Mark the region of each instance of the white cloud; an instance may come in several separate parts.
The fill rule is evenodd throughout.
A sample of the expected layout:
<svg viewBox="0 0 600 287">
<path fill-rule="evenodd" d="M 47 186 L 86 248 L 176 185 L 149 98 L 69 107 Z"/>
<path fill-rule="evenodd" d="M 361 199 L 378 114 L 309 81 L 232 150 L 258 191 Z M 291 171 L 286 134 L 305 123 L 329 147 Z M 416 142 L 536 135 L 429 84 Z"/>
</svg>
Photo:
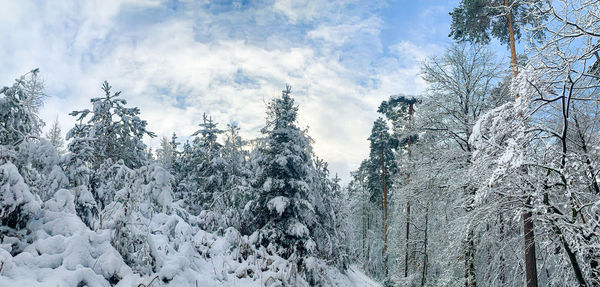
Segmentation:
<svg viewBox="0 0 600 287">
<path fill-rule="evenodd" d="M 370 36 L 378 36 L 381 28 L 380 20 L 376 17 L 371 17 L 365 20 L 353 23 L 346 23 L 331 25 L 324 24 L 320 25 L 315 29 L 308 32 L 307 36 L 314 39 L 320 39 L 335 46 L 341 46 L 347 42 L 350 38 L 364 33 Z"/>
<path fill-rule="evenodd" d="M 383 55 L 379 35 L 381 21 L 376 15 L 357 9 L 342 17 L 343 11 L 332 10 L 346 7 L 345 1 L 317 3 L 309 0 L 304 3 L 282 0 L 266 6 L 243 7 L 241 2 L 224 12 L 205 11 L 205 4 L 194 2 L 177 11 L 165 10 L 158 1 L 55 1 L 49 2 L 9 1 L 0 12 L 0 67 L 0 83 L 7 85 L 17 76 L 34 67 L 40 67 L 50 96 L 42 112 L 42 117 L 49 122 L 58 114 L 65 131 L 74 123 L 68 112 L 89 107 L 89 98 L 100 95 L 100 83 L 107 79 L 115 90 L 120 90 L 131 105 L 139 106 L 151 129 L 159 135 L 169 136 L 173 131 L 183 138 L 194 132 L 205 111 L 223 126 L 233 120 L 239 123 L 246 137 L 255 137 L 264 123 L 265 102 L 279 95 L 286 82 L 291 84 L 300 107 L 300 123 L 310 126 L 310 134 L 316 141 L 315 152 L 330 163 L 332 170 L 347 180 L 350 172 L 368 155 L 367 139 L 379 103 L 393 93 L 419 93 L 425 86 L 418 76 L 418 61 L 436 50 L 435 46 L 419 46 L 407 41 L 399 43 L 389 49 L 391 53 Z M 140 16 L 158 10 L 163 12 L 158 20 Z M 280 23 L 274 13 L 284 14 L 289 23 Z M 157 146 L 158 138 L 149 142 Z"/>
</svg>

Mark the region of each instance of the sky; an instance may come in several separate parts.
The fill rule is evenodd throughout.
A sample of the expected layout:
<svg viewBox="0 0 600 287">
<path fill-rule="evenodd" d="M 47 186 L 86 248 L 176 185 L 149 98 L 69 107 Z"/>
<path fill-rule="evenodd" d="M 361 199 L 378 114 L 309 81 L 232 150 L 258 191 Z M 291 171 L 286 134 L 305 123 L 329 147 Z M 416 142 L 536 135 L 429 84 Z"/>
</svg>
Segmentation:
<svg viewBox="0 0 600 287">
<path fill-rule="evenodd" d="M 332 175 L 338 173 L 345 183 L 369 151 L 368 138 L 373 121 L 379 116 L 375 111 L 381 101 L 399 93 L 417 95 L 425 90 L 426 84 L 419 76 L 420 63 L 428 57 L 438 55 L 452 42 L 449 38 L 450 12 L 459 0 L 410 0 L 397 1 L 369 0 L 323 1 L 319 0 L 221 1 L 137 0 L 61 0 L 51 1 L 7 0 L 0 11 L 0 86 L 9 86 L 18 76 L 39 67 L 48 96 L 40 114 L 48 126 L 57 116 L 64 134 L 75 122 L 68 112 L 90 108 L 90 98 L 101 96 L 101 83 L 106 80 L 133 106 L 141 108 L 141 117 L 148 122 L 148 128 L 159 136 L 145 141 L 152 147 L 158 146 L 160 136 L 170 136 L 174 132 L 183 140 L 196 131 L 204 113 L 209 113 L 222 129 L 229 123 L 238 123 L 245 138 L 257 137 L 265 121 L 265 104 L 279 95 L 286 84 L 290 84 L 299 109 L 300 127 L 308 127 L 316 155 L 328 161 Z"/>
</svg>

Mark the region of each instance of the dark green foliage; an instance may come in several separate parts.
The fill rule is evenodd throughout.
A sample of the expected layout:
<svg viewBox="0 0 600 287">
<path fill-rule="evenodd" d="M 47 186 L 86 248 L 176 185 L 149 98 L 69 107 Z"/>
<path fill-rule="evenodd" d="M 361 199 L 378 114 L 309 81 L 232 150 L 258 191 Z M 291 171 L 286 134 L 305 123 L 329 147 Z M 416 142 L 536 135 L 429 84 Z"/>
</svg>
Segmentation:
<svg viewBox="0 0 600 287">
<path fill-rule="evenodd" d="M 411 96 L 399 95 L 390 96 L 388 101 L 382 101 L 377 111 L 383 114 L 392 124 L 392 128 L 393 132 L 392 136 L 391 145 L 393 149 L 401 149 L 410 144 L 416 143 L 418 139 L 418 135 L 409 131 L 408 129 L 410 125 L 409 123 L 413 112 L 414 114 L 415 105 L 420 104 L 421 100 Z"/>
<path fill-rule="evenodd" d="M 387 117 L 389 121 L 397 121 L 404 120 L 408 119 L 410 106 L 420 103 L 422 101 L 413 97 L 402 95 L 397 95 L 395 96 L 391 96 L 389 100 L 382 102 L 378 108 L 377 112 L 381 113 Z"/>
<path fill-rule="evenodd" d="M 450 14 L 452 18 L 450 37 L 458 41 L 465 41 L 483 44 L 489 43 L 492 37 L 498 39 L 501 43 L 505 44 L 509 43 L 509 36 L 508 23 L 506 15 L 507 11 L 510 11 L 512 17 L 515 40 L 519 40 L 523 32 L 523 27 L 530 25 L 536 25 L 545 18 L 538 17 L 535 9 L 543 6 L 547 1 L 532 1 L 508 0 L 507 2 L 510 8 L 505 5 L 505 0 L 462 0 L 458 7 L 454 8 Z M 543 34 L 534 34 L 533 37 L 538 40 L 542 40 Z"/>
<path fill-rule="evenodd" d="M 385 184 L 387 189 L 390 190 L 392 185 L 392 178 L 397 172 L 397 167 L 393 151 L 393 141 L 389 131 L 388 125 L 384 119 L 380 117 L 374 122 L 369 140 L 370 142 L 370 155 L 367 163 L 368 173 L 368 183 L 371 193 L 371 201 L 383 207 L 383 182 L 382 177 L 383 171 L 382 167 L 385 167 Z"/>
</svg>

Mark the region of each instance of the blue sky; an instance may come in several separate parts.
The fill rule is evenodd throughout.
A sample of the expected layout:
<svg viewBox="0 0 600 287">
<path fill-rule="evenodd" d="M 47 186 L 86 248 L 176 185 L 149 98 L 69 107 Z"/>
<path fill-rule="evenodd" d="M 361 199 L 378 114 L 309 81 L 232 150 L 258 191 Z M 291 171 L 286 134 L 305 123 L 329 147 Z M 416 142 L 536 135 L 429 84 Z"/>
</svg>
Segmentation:
<svg viewBox="0 0 600 287">
<path fill-rule="evenodd" d="M 315 140 L 315 152 L 330 163 L 331 170 L 347 180 L 349 175 L 368 154 L 367 138 L 379 103 L 394 93 L 418 94 L 426 88 L 418 74 L 420 62 L 429 56 L 440 54 L 451 42 L 448 36 L 450 19 L 448 12 L 457 5 L 458 0 L 404 1 L 298 1 L 286 0 L 254 1 L 102 0 L 90 1 L 67 0 L 47 1 L 5 0 L 0 15 L 0 85 L 9 85 L 14 78 L 36 67 L 40 68 L 49 96 L 40 115 L 50 123 L 57 115 L 65 133 L 74 123 L 68 112 L 89 107 L 89 98 L 100 95 L 100 83 L 106 79 L 132 105 L 139 106 L 151 129 L 159 135 L 169 135 L 174 132 L 183 137 L 193 134 L 205 111 L 223 127 L 230 122 L 238 122 L 245 137 L 256 137 L 264 123 L 266 101 L 279 95 L 286 83 L 290 83 L 300 108 L 300 122 Z M 157 138 L 147 140 L 154 147 L 160 142 Z"/>
</svg>

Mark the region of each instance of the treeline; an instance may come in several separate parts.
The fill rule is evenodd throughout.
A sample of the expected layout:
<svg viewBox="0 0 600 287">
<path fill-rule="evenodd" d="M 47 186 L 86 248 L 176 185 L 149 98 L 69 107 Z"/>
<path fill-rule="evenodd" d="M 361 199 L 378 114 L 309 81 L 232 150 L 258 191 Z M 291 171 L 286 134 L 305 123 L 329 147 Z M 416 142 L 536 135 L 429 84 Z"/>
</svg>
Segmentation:
<svg viewBox="0 0 600 287">
<path fill-rule="evenodd" d="M 236 261 L 254 261 L 232 271 L 239 278 L 258 276 L 268 271 L 273 284 L 289 284 L 303 282 L 310 284 L 325 284 L 328 266 L 334 266 L 342 270 L 348 267 L 348 213 L 338 178 L 331 178 L 326 162 L 314 155 L 307 131 L 297 126 L 297 110 L 289 86 L 268 104 L 266 125 L 262 130 L 263 137 L 247 141 L 241 138 L 238 126 L 231 124 L 224 131 L 207 115 L 188 141 L 181 144 L 174 133 L 171 139 L 163 138 L 155 157 L 143 142 L 143 138 L 156 136 L 147 127 L 147 122 L 139 117 L 140 111 L 137 107 L 129 107 L 120 92 L 114 92 L 107 82 L 103 83 L 101 97 L 91 99 L 91 108 L 69 113 L 76 118 L 76 125 L 67 132 L 65 149 L 59 125 L 55 122 L 45 137 L 41 135 L 42 122 L 37 114 L 45 96 L 38 70 L 34 70 L 0 91 L 0 213 L 2 238 L 11 239 L 9 260 L 20 253 L 35 239 L 34 235 L 44 218 L 51 216 L 56 201 L 74 205 L 74 211 L 91 231 L 111 230 L 110 242 L 133 271 L 144 276 L 156 273 L 162 268 L 180 268 L 167 265 L 191 263 L 165 263 L 169 250 L 191 257 L 208 256 L 205 239 L 189 233 L 195 228 L 228 237 L 236 243 Z M 107 281 L 115 285 L 124 275 L 119 273 L 104 275 Z M 166 283 L 176 274 L 160 278 Z"/>
<path fill-rule="evenodd" d="M 421 74 L 428 87 L 421 96 L 395 95 L 380 104 L 378 111 L 382 115 L 374 122 L 370 138 L 370 154 L 355 172 L 348 188 L 353 220 L 351 256 L 375 277 L 390 286 L 600 286 L 600 190 L 598 186 L 600 135 L 600 68 L 600 1 L 471 1 L 463 0 L 452 12 L 451 36 L 457 41 L 441 55 L 427 59 L 422 65 Z M 511 49 L 510 67 L 486 46 L 495 37 Z M 514 44 L 520 39 L 527 41 L 527 48 L 518 55 Z"/>
</svg>

